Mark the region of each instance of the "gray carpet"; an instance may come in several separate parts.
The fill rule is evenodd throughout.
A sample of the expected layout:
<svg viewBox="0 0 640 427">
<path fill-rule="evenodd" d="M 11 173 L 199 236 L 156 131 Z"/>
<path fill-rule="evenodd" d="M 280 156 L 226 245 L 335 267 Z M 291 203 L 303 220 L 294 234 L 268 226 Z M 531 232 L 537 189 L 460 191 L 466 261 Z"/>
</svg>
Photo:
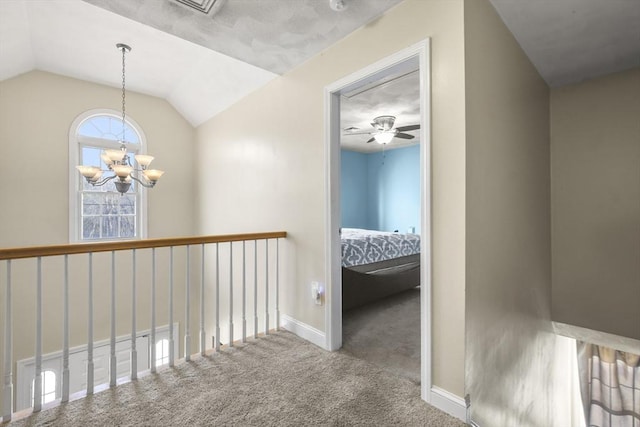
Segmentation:
<svg viewBox="0 0 640 427">
<path fill-rule="evenodd" d="M 14 423 L 11 427 L 34 426 L 280 426 L 435 426 L 442 427 L 465 425 L 461 422 L 426 404 L 419 398 L 419 387 L 409 381 L 386 372 L 369 363 L 342 352 L 327 352 L 284 330 L 252 341 L 247 344 L 165 370 L 73 402 L 46 410 Z"/>
<path fill-rule="evenodd" d="M 409 379 L 415 383 L 420 385 L 420 291 L 418 287 L 386 298 L 382 300 L 343 313 L 343 350 L 357 357 L 368 361 L 385 370 Z"/>
</svg>

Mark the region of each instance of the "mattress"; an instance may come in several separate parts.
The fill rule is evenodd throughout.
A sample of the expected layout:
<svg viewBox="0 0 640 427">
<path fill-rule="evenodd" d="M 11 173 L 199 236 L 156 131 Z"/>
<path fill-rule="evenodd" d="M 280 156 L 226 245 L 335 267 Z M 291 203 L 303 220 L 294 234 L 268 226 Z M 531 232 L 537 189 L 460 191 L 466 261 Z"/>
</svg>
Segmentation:
<svg viewBox="0 0 640 427">
<path fill-rule="evenodd" d="M 392 259 L 421 253 L 420 252 L 420 236 L 416 234 L 405 234 L 359 229 L 344 228 L 341 231 L 342 257 L 342 267 L 349 267 L 368 264 Z"/>
</svg>

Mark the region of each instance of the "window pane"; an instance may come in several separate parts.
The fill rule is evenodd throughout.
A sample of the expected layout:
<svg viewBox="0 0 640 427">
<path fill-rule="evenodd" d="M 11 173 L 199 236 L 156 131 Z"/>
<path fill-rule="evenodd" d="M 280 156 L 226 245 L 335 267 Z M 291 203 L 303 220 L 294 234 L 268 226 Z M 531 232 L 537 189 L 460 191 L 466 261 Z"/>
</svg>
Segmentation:
<svg viewBox="0 0 640 427">
<path fill-rule="evenodd" d="M 133 238 L 137 236 L 136 206 L 137 202 L 137 198 L 135 194 L 130 194 L 120 195 L 119 193 L 99 192 L 88 192 L 82 194 L 82 205 L 83 227 L 82 233 L 83 239 L 104 239 Z"/>
<path fill-rule="evenodd" d="M 136 236 L 136 232 L 135 225 L 136 223 L 135 219 L 135 216 L 120 216 L 120 237 L 125 238 L 132 238 Z"/>
<path fill-rule="evenodd" d="M 127 194 L 120 196 L 120 213 L 124 215 L 132 215 L 130 214 L 136 215 L 136 198 L 135 194 L 127 193 Z"/>
<path fill-rule="evenodd" d="M 92 117 L 82 123 L 77 132 L 78 135 L 104 139 L 114 141 L 119 141 L 124 140 L 130 143 L 139 143 L 139 137 L 134 128 L 127 123 L 125 123 L 123 135 L 123 127 L 121 117 L 110 116 L 106 115 Z"/>
<path fill-rule="evenodd" d="M 103 195 L 99 193 L 83 193 L 82 198 L 82 211 L 83 215 L 99 215 L 101 212 L 101 206 L 103 202 Z"/>
<path fill-rule="evenodd" d="M 107 239 L 111 239 L 118 238 L 118 216 L 104 216 L 102 222 L 102 238 Z"/>
<path fill-rule="evenodd" d="M 48 370 L 41 372 L 41 386 L 42 404 L 45 404 L 54 401 L 56 396 L 56 376 L 55 372 Z M 31 406 L 34 407 L 34 401 L 35 379 L 33 379 L 31 387 Z"/>
<path fill-rule="evenodd" d="M 104 118 L 102 117 L 97 117 L 86 121 L 82 124 L 78 130 L 78 135 L 81 135 L 98 138 L 102 137 L 103 133 L 98 126 L 98 122 Z"/>
<path fill-rule="evenodd" d="M 156 366 L 160 366 L 169 363 L 169 343 L 167 339 L 162 339 L 156 343 Z"/>
<path fill-rule="evenodd" d="M 96 239 L 100 239 L 100 227 L 101 217 L 84 217 L 82 221 L 82 238 L 87 240 Z"/>
<path fill-rule="evenodd" d="M 102 213 L 106 215 L 119 215 L 119 205 L 121 196 L 119 194 L 105 193 L 104 196 L 104 202 L 103 206 Z"/>
</svg>

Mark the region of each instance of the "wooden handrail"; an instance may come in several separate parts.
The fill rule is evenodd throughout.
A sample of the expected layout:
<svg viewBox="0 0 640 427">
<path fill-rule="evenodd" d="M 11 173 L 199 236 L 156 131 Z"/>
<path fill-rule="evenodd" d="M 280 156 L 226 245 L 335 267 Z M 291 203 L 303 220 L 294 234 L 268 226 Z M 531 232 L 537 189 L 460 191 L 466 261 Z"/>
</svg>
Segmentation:
<svg viewBox="0 0 640 427">
<path fill-rule="evenodd" d="M 37 257 L 42 257 L 101 252 L 164 247 L 193 245 L 211 243 L 216 243 L 283 238 L 287 236 L 287 232 L 282 231 L 278 232 L 251 233 L 243 234 L 219 235 L 149 239 L 141 240 L 112 242 L 67 244 L 57 245 L 24 247 L 0 249 L 0 260 L 19 259 Z"/>
</svg>

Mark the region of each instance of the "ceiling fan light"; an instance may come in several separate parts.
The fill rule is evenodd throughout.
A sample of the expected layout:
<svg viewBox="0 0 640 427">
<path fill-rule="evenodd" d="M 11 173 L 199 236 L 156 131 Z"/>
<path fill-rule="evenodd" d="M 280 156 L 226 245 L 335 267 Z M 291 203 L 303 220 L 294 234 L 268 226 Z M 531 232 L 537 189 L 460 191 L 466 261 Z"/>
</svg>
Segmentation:
<svg viewBox="0 0 640 427">
<path fill-rule="evenodd" d="M 384 132 L 379 132 L 374 135 L 374 137 L 377 143 L 382 144 L 386 144 L 390 143 L 393 138 L 395 134 L 395 132 L 387 131 L 382 131 Z"/>
</svg>

